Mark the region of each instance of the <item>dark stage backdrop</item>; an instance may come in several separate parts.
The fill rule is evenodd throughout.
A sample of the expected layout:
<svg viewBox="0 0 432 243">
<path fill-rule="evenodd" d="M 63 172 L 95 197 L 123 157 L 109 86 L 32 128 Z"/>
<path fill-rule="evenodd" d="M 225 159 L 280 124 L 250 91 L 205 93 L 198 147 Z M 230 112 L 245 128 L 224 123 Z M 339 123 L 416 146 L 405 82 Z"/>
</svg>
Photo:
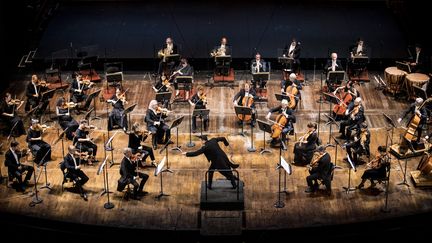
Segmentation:
<svg viewBox="0 0 432 243">
<path fill-rule="evenodd" d="M 172 36 L 181 49 L 181 54 L 190 58 L 207 58 L 211 49 L 219 42 L 221 36 L 227 36 L 232 48 L 233 58 L 250 58 L 257 50 L 265 58 L 274 58 L 278 56 L 277 48 L 282 48 L 290 38 L 295 37 L 302 43 L 302 58 L 325 58 L 334 50 L 343 58 L 348 56 L 348 47 L 361 35 L 371 51 L 370 56 L 374 58 L 397 58 L 406 57 L 406 42 L 391 12 L 383 2 L 338 2 L 328 3 L 310 2 L 305 4 L 282 1 L 242 2 L 229 1 L 217 2 L 198 1 L 188 2 L 180 1 L 150 3 L 120 2 L 101 2 L 93 3 L 83 2 L 62 4 L 48 25 L 41 39 L 39 48 L 35 58 L 59 58 L 69 56 L 72 50 L 79 50 L 83 48 L 90 54 L 94 53 L 107 58 L 153 58 L 167 36 Z"/>
</svg>

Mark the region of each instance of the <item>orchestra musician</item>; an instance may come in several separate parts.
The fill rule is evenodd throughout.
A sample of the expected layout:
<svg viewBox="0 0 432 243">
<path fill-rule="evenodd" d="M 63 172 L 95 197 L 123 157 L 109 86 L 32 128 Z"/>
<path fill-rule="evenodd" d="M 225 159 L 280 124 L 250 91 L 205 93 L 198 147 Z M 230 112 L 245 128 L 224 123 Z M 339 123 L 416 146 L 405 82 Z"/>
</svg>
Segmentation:
<svg viewBox="0 0 432 243">
<path fill-rule="evenodd" d="M 298 80 L 296 80 L 296 75 L 295 73 L 291 73 L 288 80 L 284 83 L 283 87 L 281 90 L 282 94 L 286 95 L 290 97 L 289 108 L 295 110 L 297 106 L 299 99 L 300 101 L 301 95 L 300 90 L 302 87 Z"/>
<path fill-rule="evenodd" d="M 77 73 L 73 73 L 72 76 L 72 81 L 70 91 L 72 94 L 72 100 L 74 103 L 78 103 L 83 101 L 87 99 L 87 94 L 85 94 L 85 91 L 91 88 L 91 86 L 93 83 L 88 80 L 84 80 L 81 74 Z"/>
<path fill-rule="evenodd" d="M 251 124 L 253 127 L 256 121 L 256 111 L 255 102 L 258 98 L 257 93 L 256 95 L 255 89 L 251 88 L 250 84 L 246 81 L 243 88 L 239 90 L 239 92 L 234 96 L 233 101 L 234 106 L 248 106 L 253 109 L 252 110 L 251 120 Z M 245 119 L 243 119 L 243 120 L 239 118 L 238 124 L 241 125 L 242 123 Z M 248 98 L 252 98 L 249 102 Z"/>
<path fill-rule="evenodd" d="M 298 91 L 301 90 L 302 90 L 302 83 L 297 79 L 297 75 L 295 73 L 291 73 L 288 77 L 288 80 L 282 80 L 281 85 L 281 93 L 285 93 L 287 92 L 287 88 L 291 86 L 295 87 Z"/>
<path fill-rule="evenodd" d="M 23 164 L 20 161 L 21 158 L 27 156 L 27 150 L 19 150 L 19 143 L 15 141 L 11 141 L 10 148 L 5 154 L 5 165 L 8 169 L 8 174 L 12 176 L 17 179 L 19 185 L 16 190 L 19 191 L 24 192 L 32 175 L 35 169 L 31 166 Z M 22 175 L 26 172 L 27 173 L 23 181 Z"/>
<path fill-rule="evenodd" d="M 371 183 L 370 187 L 374 187 L 376 185 L 375 180 L 379 180 L 386 177 L 386 168 L 389 164 L 389 157 L 387 153 L 387 148 L 384 146 L 379 146 L 378 149 L 378 153 L 375 159 L 371 161 L 367 164 L 368 169 L 365 170 L 362 176 L 362 180 L 358 186 L 355 188 L 360 189 L 364 188 L 364 183 L 369 179 Z"/>
<path fill-rule="evenodd" d="M 298 73 L 300 64 L 300 55 L 301 51 L 300 42 L 297 41 L 296 38 L 292 38 L 290 45 L 288 47 L 288 43 L 285 47 L 283 53 L 283 57 L 286 57 L 294 59 L 293 60 L 291 68 L 291 72 L 296 73 Z"/>
<path fill-rule="evenodd" d="M 364 110 L 364 108 L 362 104 L 362 99 L 359 97 L 354 100 L 354 105 L 346 110 L 346 116 L 348 118 L 340 123 L 340 128 L 339 132 L 342 134 L 337 138 L 349 140 L 351 139 L 351 134 L 353 129 L 359 130 L 360 128 L 360 124 L 365 121 Z"/>
<path fill-rule="evenodd" d="M 190 100 L 188 100 L 189 104 L 193 107 L 194 107 L 194 110 L 199 109 L 207 109 L 208 102 L 206 94 L 203 86 L 199 85 L 197 88 L 197 93 L 196 93 L 192 96 Z M 208 131 L 209 123 L 209 116 L 207 115 L 203 117 L 201 117 L 203 124 L 204 131 Z M 196 132 L 197 127 L 196 126 L 196 120 L 197 116 L 192 116 L 192 132 Z"/>
<path fill-rule="evenodd" d="M 169 142 L 174 143 L 168 139 L 170 139 L 170 132 L 169 125 L 165 124 L 164 120 L 169 112 L 166 108 L 162 108 L 158 106 L 158 102 L 155 100 L 151 100 L 148 107 L 145 118 L 145 122 L 147 123 L 147 129 L 152 135 L 152 141 L 153 149 L 157 149 L 157 144 L 159 143 L 165 143 Z M 165 134 L 165 140 L 162 142 L 162 141 Z"/>
<path fill-rule="evenodd" d="M 81 169 L 81 161 L 82 161 L 80 153 L 77 150 L 75 146 L 71 145 L 69 145 L 68 149 L 68 153 L 64 158 L 61 168 L 66 168 L 67 170 L 67 174 L 76 184 L 80 192 L 81 197 L 86 201 L 87 201 L 87 194 L 83 187 L 87 182 L 89 178 Z"/>
<path fill-rule="evenodd" d="M 226 37 L 222 37 L 220 45 L 213 49 L 211 53 L 210 54 L 212 57 L 225 56 L 231 55 L 231 48 L 227 43 L 227 39 Z M 230 63 L 232 62 L 226 60 L 222 61 L 219 60 L 215 58 L 216 71 L 215 71 L 218 76 L 222 75 L 227 76 L 229 73 Z"/>
<path fill-rule="evenodd" d="M 420 120 L 418 125 L 416 129 L 417 133 L 417 138 L 416 142 L 419 143 L 421 138 L 422 132 L 422 131 L 426 125 L 427 120 L 428 116 L 427 111 L 423 105 L 422 107 L 422 105 L 424 101 L 422 98 L 416 98 L 415 102 L 411 104 L 409 108 L 404 112 L 403 116 L 398 119 L 398 123 L 402 123 L 401 122 L 408 114 L 412 113 L 412 116 L 416 115 L 419 116 Z"/>
<path fill-rule="evenodd" d="M 33 155 L 35 155 L 34 162 L 39 165 L 42 165 L 51 160 L 51 145 L 42 140 L 42 135 L 44 131 L 47 127 L 46 125 L 41 125 L 37 119 L 32 119 L 30 128 L 28 129 L 27 136 L 26 140 L 28 144 L 28 146 L 31 150 Z"/>
<path fill-rule="evenodd" d="M 81 120 L 78 128 L 75 132 L 75 136 L 73 140 L 73 144 L 80 152 L 81 153 L 86 153 L 89 155 L 86 159 L 88 164 L 90 165 L 94 164 L 91 162 L 99 162 L 96 158 L 97 151 L 98 147 L 97 147 L 96 143 L 94 143 L 92 138 L 89 137 L 90 129 L 96 128 L 93 126 L 89 126 L 87 120 L 83 119 L 84 120 Z"/>
<path fill-rule="evenodd" d="M 352 162 L 356 165 L 362 164 L 358 159 L 359 155 L 366 154 L 369 158 L 370 154 L 369 146 L 370 144 L 370 135 L 371 135 L 366 122 L 363 122 L 360 127 L 360 130 L 358 130 L 356 136 L 354 137 L 354 141 L 345 144 L 344 147 L 346 148 L 347 154 L 352 160 Z M 345 161 L 348 161 L 348 158 L 344 158 Z"/>
<path fill-rule="evenodd" d="M 307 124 L 308 132 L 301 137 L 300 138 L 295 144 L 294 149 L 294 161 L 293 163 L 297 165 L 305 165 L 310 163 L 313 157 L 316 147 L 319 143 L 319 141 L 316 129 L 317 129 L 317 124 L 311 122 Z"/>
<path fill-rule="evenodd" d="M 176 44 L 174 44 L 172 37 L 168 37 L 163 47 L 158 53 L 159 58 L 161 58 L 161 61 L 159 62 L 158 73 L 160 75 L 162 75 L 162 73 L 169 74 L 172 72 L 172 68 L 173 68 L 175 64 L 174 61 L 168 62 L 167 61 L 166 57 L 174 54 L 178 54 L 178 49 Z"/>
<path fill-rule="evenodd" d="M 425 72 L 425 65 L 427 60 L 426 53 L 425 55 L 423 50 L 422 52 L 422 46 L 419 43 L 415 44 L 415 51 L 414 49 L 415 55 L 411 57 L 414 59 L 410 62 L 411 72 L 413 72 L 420 73 Z"/>
<path fill-rule="evenodd" d="M 348 87 L 349 81 L 345 86 L 341 86 L 335 89 L 333 93 L 335 96 L 339 98 L 339 103 L 334 106 L 332 114 L 336 121 L 343 120 L 346 118 L 346 111 L 350 108 L 347 108 L 353 106 L 353 96 L 350 91 Z"/>
<path fill-rule="evenodd" d="M 67 139 L 72 140 L 73 138 L 73 133 L 78 129 L 79 125 L 77 121 L 71 116 L 70 112 L 70 108 L 74 107 L 76 103 L 66 103 L 65 99 L 61 96 L 57 101 L 56 108 L 56 112 L 58 119 L 58 121 L 60 126 L 65 132 Z"/>
<path fill-rule="evenodd" d="M 117 127 L 121 127 L 122 128 L 124 132 L 126 132 L 128 128 L 128 124 L 127 117 L 124 113 L 124 105 L 128 103 L 126 99 L 126 94 L 125 96 L 126 91 L 121 93 L 120 89 L 116 89 L 116 93 L 110 98 L 112 99 L 108 99 L 107 102 L 112 104 L 113 108 L 109 115 L 108 128 L 109 132 Z"/>
<path fill-rule="evenodd" d="M 141 172 L 136 172 L 137 166 L 134 160 L 131 148 L 124 148 L 123 151 L 124 156 L 121 163 L 120 169 L 120 173 L 121 177 L 118 181 L 117 191 L 122 191 L 129 184 L 134 185 L 132 198 L 136 200 L 141 200 L 140 195 L 145 196 L 149 192 L 143 191 L 145 184 L 149 177 L 150 176 L 146 174 Z M 142 178 L 138 185 L 137 179 Z"/>
<path fill-rule="evenodd" d="M 350 49 L 350 54 L 351 58 L 358 56 L 366 56 L 367 54 L 367 48 L 364 44 L 364 40 L 362 38 L 358 38 L 355 44 L 350 46 L 349 51 Z"/>
<path fill-rule="evenodd" d="M 188 62 L 186 58 L 181 58 L 180 63 L 176 68 L 172 75 L 171 75 L 170 79 L 175 78 L 173 84 L 174 82 L 174 86 L 176 93 L 176 97 L 178 97 L 180 93 L 177 80 L 177 76 L 192 76 L 193 74 L 193 69 Z M 186 94 L 185 97 L 186 100 L 189 99 L 189 93 L 191 88 L 191 84 L 189 84 L 184 87 L 185 89 Z"/>
<path fill-rule="evenodd" d="M 293 122 L 294 123 L 296 122 L 296 118 L 292 110 L 288 108 L 288 102 L 285 98 L 281 101 L 281 105 L 270 109 L 266 117 L 267 120 L 271 120 L 270 119 L 271 114 L 275 112 L 279 114 L 284 116 L 286 119 L 286 123 L 282 126 L 278 125 L 282 130 L 281 132 L 282 136 L 282 140 L 285 141 L 286 140 L 286 136 L 288 133 L 292 133 L 294 130 Z M 279 138 L 272 138 L 271 143 L 273 146 L 277 143 L 278 139 Z M 277 120 L 276 122 L 273 123 L 277 123 Z"/>
<path fill-rule="evenodd" d="M 47 91 L 48 89 L 49 84 L 44 81 L 39 80 L 38 76 L 34 74 L 33 74 L 31 78 L 31 82 L 27 85 L 26 91 L 27 101 L 25 107 L 25 111 L 27 112 L 39 105 L 43 102 L 41 108 L 40 106 L 39 111 L 44 111 L 48 105 L 48 101 L 46 100 L 42 101 L 41 98 L 43 92 Z"/>
<path fill-rule="evenodd" d="M 267 63 L 264 59 L 262 59 L 260 54 L 258 53 L 257 53 L 251 63 L 251 73 L 254 74 L 260 73 L 263 72 L 269 72 L 268 68 Z M 264 89 L 266 85 L 266 80 L 252 80 L 252 86 L 255 90 L 257 86 L 257 82 L 259 82 L 259 87 L 262 89 Z"/>
<path fill-rule="evenodd" d="M 22 119 L 18 116 L 17 112 L 24 102 L 20 100 L 16 99 L 12 99 L 12 97 L 10 93 L 6 93 L 5 95 L 5 99 L 2 101 L 0 109 L 1 109 L 2 120 L 6 123 L 9 131 L 11 131 L 11 136 L 16 137 L 20 137 L 21 135 L 25 135 L 26 133 Z"/>
<path fill-rule="evenodd" d="M 326 74 L 331 71 L 342 71 L 344 70 L 342 66 L 341 62 L 338 58 L 337 53 L 332 53 L 331 55 L 331 59 L 328 60 L 324 68 L 324 70 L 325 74 Z M 330 92 L 333 92 L 335 88 L 334 87 L 335 84 L 331 83 L 331 81 L 327 79 L 326 82 L 326 84 Z"/>
<path fill-rule="evenodd" d="M 150 156 L 152 166 L 155 166 L 155 158 L 154 153 L 152 148 L 143 144 L 146 139 L 148 136 L 149 132 L 145 130 L 141 130 L 139 122 L 135 122 L 132 127 L 132 131 L 133 132 L 129 133 L 128 147 L 131 148 L 133 155 L 140 154 L 142 155 L 141 163 L 141 167 L 145 165 L 145 161 L 148 156 Z"/>
<path fill-rule="evenodd" d="M 319 185 L 318 182 L 319 179 L 323 180 L 326 190 L 327 194 L 330 195 L 331 193 L 331 174 L 332 166 L 330 154 L 326 150 L 326 146 L 321 145 L 315 150 L 318 152 L 318 156 L 313 160 L 309 166 L 309 171 L 310 175 L 306 177 L 308 188 L 304 191 L 307 193 L 312 193 L 318 190 Z"/>
<path fill-rule="evenodd" d="M 232 187 L 234 190 L 237 186 L 236 181 L 238 178 L 232 174 L 231 168 L 235 169 L 239 167 L 239 164 L 235 164 L 231 162 L 225 152 L 221 148 L 218 143 L 223 142 L 225 146 L 229 146 L 229 143 L 225 137 L 219 137 L 208 139 L 207 135 L 198 136 L 201 142 L 201 148 L 196 151 L 190 152 L 181 153 L 187 157 L 194 157 L 199 155 L 204 154 L 207 159 L 210 163 L 208 176 L 208 189 L 212 190 L 212 183 L 214 171 L 217 170 L 221 174 L 231 181 Z"/>
</svg>

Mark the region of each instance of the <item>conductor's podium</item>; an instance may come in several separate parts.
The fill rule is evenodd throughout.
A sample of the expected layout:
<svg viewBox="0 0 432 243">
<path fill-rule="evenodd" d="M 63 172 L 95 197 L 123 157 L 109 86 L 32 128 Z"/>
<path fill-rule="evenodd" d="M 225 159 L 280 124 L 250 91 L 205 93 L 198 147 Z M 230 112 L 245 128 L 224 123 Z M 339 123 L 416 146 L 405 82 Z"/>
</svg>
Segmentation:
<svg viewBox="0 0 432 243">
<path fill-rule="evenodd" d="M 201 182 L 201 186 L 200 209 L 203 210 L 244 210 L 244 193 L 243 189 L 244 185 L 243 181 L 239 180 L 239 185 L 237 189 L 232 189 L 231 181 L 223 179 L 224 180 L 213 180 L 212 185 L 212 189 L 206 189 L 206 182 L 204 181 Z"/>
<path fill-rule="evenodd" d="M 223 84 L 234 83 L 235 78 L 234 73 L 234 69 L 232 68 L 230 68 L 229 74 L 225 76 L 226 75 L 217 75 L 217 73 L 214 73 L 213 80 L 215 84 Z"/>
</svg>

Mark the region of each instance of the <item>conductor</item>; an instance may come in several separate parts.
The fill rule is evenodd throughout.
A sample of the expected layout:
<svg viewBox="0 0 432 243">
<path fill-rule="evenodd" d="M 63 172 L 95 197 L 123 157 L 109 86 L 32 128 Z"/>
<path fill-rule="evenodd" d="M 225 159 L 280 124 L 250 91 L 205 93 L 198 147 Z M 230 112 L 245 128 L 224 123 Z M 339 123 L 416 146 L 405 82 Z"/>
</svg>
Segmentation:
<svg viewBox="0 0 432 243">
<path fill-rule="evenodd" d="M 233 164 L 229 159 L 225 152 L 221 148 L 217 142 L 223 142 L 225 146 L 229 146 L 228 140 L 224 137 L 219 137 L 208 139 L 206 135 L 202 135 L 197 137 L 201 138 L 202 146 L 199 150 L 191 152 L 184 152 L 182 153 L 188 157 L 194 157 L 199 155 L 204 154 L 209 162 L 211 163 L 209 168 L 208 189 L 212 189 L 212 182 L 214 170 L 217 170 L 229 180 L 231 181 L 232 187 L 234 190 L 237 186 L 235 182 L 237 178 L 232 174 L 231 168 L 238 168 L 240 164 Z"/>
</svg>

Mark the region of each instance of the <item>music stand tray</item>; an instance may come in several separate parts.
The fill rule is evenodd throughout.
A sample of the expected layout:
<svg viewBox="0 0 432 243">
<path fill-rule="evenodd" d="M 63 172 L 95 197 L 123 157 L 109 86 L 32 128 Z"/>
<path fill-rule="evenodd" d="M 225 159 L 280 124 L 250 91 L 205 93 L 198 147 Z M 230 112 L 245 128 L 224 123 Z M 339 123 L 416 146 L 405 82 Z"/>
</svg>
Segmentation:
<svg viewBox="0 0 432 243">
<path fill-rule="evenodd" d="M 294 60 L 293 58 L 287 57 L 278 57 L 278 62 L 284 64 L 291 64 Z"/>
<path fill-rule="evenodd" d="M 124 114 L 128 114 L 128 113 L 132 112 L 137 105 L 137 103 L 134 104 L 130 106 L 125 109 L 124 110 Z"/>
<path fill-rule="evenodd" d="M 184 118 L 184 116 L 182 116 L 178 118 L 173 121 L 170 127 L 170 129 L 172 129 L 178 127 L 180 125 Z"/>
<path fill-rule="evenodd" d="M 325 95 L 325 100 L 329 101 L 334 104 L 338 104 L 340 103 L 340 99 L 337 97 L 332 93 L 327 93 L 323 92 L 324 97 Z"/>
<path fill-rule="evenodd" d="M 353 64 L 361 65 L 365 65 L 367 64 L 369 60 L 368 56 L 354 56 L 352 59 Z"/>
<path fill-rule="evenodd" d="M 252 108 L 244 106 L 235 106 L 234 109 L 235 107 L 235 112 L 237 116 L 240 115 L 252 115 Z M 242 133 L 241 131 L 240 135 L 245 136 L 243 129 L 244 129 L 244 124 L 242 121 Z"/>
<path fill-rule="evenodd" d="M 123 72 L 117 72 L 113 73 L 107 73 L 106 75 L 106 79 L 108 83 L 121 82 L 123 81 Z"/>
<path fill-rule="evenodd" d="M 172 92 L 159 92 L 161 93 L 156 93 L 156 97 L 155 100 L 159 102 L 160 103 L 161 103 L 167 100 L 170 100 L 172 95 Z"/>
<path fill-rule="evenodd" d="M 55 93 L 56 89 L 50 89 L 41 93 L 41 101 L 42 101 L 50 99 L 54 96 L 54 91 Z"/>
<path fill-rule="evenodd" d="M 177 83 L 185 85 L 187 84 L 191 84 L 193 79 L 193 77 L 191 76 L 177 76 L 176 79 Z"/>
<path fill-rule="evenodd" d="M 290 97 L 288 95 L 280 94 L 275 94 L 275 96 L 278 101 L 283 101 L 281 100 L 285 99 L 289 102 L 290 101 Z"/>
<path fill-rule="evenodd" d="M 200 116 L 205 117 L 203 116 L 209 115 L 210 110 L 208 109 L 194 109 L 192 116 Z"/>
<path fill-rule="evenodd" d="M 226 55 L 224 56 L 215 56 L 215 62 L 220 62 L 222 63 L 231 62 L 232 58 L 231 59 L 231 55 Z"/>
<path fill-rule="evenodd" d="M 262 72 L 258 73 L 254 73 L 252 74 L 253 76 L 253 80 L 258 81 L 264 81 L 269 80 L 270 73 L 268 72 Z"/>
<path fill-rule="evenodd" d="M 408 73 L 411 73 L 411 68 L 409 64 L 405 62 L 396 61 L 395 63 L 397 68 L 398 69 L 404 71 Z"/>
<path fill-rule="evenodd" d="M 426 91 L 420 87 L 416 85 L 412 85 L 413 90 L 414 94 L 414 96 L 422 98 L 424 100 L 428 99 Z"/>
<path fill-rule="evenodd" d="M 165 56 L 165 61 L 168 62 L 178 62 L 180 59 L 180 55 L 178 54 L 173 54 Z"/>
<path fill-rule="evenodd" d="M 334 83 L 341 84 L 342 82 L 345 78 L 345 71 L 329 71 L 327 75 L 327 79 L 329 82 Z"/>
</svg>

